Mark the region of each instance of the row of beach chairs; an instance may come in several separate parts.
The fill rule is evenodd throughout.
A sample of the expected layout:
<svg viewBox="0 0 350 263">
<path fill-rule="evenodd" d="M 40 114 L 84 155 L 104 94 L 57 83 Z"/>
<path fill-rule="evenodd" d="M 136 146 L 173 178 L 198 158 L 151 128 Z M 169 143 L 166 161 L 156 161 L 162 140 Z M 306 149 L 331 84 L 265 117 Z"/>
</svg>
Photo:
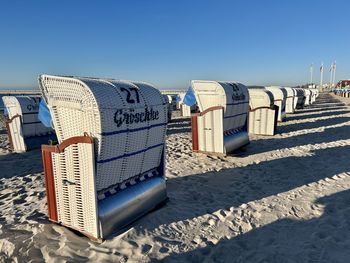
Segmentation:
<svg viewBox="0 0 350 263">
<path fill-rule="evenodd" d="M 39 81 L 42 97 L 3 97 L 6 110 L 6 122 L 11 146 L 15 152 L 23 152 L 35 147 L 32 138 L 43 138 L 42 153 L 44 169 L 49 220 L 76 230 L 94 240 L 102 240 L 113 233 L 117 233 L 130 223 L 163 203 L 167 200 L 165 172 L 165 148 L 166 126 L 171 117 L 171 111 L 174 105 L 172 99 L 163 95 L 149 83 L 106 79 L 41 75 Z M 191 84 L 192 99 L 195 98 L 195 105 L 190 105 L 185 115 L 191 115 L 193 151 L 217 154 L 228 154 L 249 143 L 249 133 L 268 135 L 275 135 L 277 121 L 284 121 L 287 113 L 293 113 L 296 109 L 312 103 L 318 95 L 318 90 L 299 89 L 276 87 L 247 87 L 241 83 L 193 80 Z"/>
<path fill-rule="evenodd" d="M 350 96 L 350 80 L 342 80 L 338 82 L 335 89 L 334 90 L 334 94 L 339 96 L 349 98 Z"/>
<path fill-rule="evenodd" d="M 350 96 L 350 88 L 346 89 L 336 89 L 334 90 L 334 94 L 340 96 L 340 97 L 344 97 L 349 98 Z"/>
<path fill-rule="evenodd" d="M 298 108 L 302 108 L 313 103 L 316 99 L 319 93 L 317 89 L 288 88 L 276 87 L 247 87 L 239 83 L 208 81 L 192 81 L 190 89 L 196 99 L 199 112 L 191 114 L 192 130 L 192 137 L 193 151 L 198 152 L 225 154 L 232 152 L 249 143 L 249 138 L 248 134 L 273 135 L 276 133 L 277 122 L 283 122 L 286 118 L 286 113 L 292 113 Z"/>
</svg>

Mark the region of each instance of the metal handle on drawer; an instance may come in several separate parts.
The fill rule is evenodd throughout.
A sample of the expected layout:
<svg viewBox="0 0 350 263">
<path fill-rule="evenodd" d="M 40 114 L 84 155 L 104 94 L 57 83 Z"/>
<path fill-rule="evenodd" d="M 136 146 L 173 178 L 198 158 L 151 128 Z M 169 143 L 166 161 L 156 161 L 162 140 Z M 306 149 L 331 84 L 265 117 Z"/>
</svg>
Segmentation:
<svg viewBox="0 0 350 263">
<path fill-rule="evenodd" d="M 65 179 L 63 181 L 62 179 L 62 183 L 65 185 L 74 185 L 77 183 L 69 181 Z"/>
</svg>

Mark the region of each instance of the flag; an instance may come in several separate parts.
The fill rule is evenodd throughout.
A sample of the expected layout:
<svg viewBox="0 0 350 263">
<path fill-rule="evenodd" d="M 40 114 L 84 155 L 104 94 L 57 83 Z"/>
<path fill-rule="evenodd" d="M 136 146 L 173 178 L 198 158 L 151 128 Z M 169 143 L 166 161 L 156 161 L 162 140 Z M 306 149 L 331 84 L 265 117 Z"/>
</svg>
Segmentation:
<svg viewBox="0 0 350 263">
<path fill-rule="evenodd" d="M 330 67 L 329 72 L 332 72 L 333 68 L 333 62 Z"/>
<path fill-rule="evenodd" d="M 320 67 L 320 72 L 323 72 L 323 62 Z"/>
<path fill-rule="evenodd" d="M 183 103 L 190 107 L 196 105 L 196 100 L 192 87 L 189 87 L 183 100 Z"/>
</svg>

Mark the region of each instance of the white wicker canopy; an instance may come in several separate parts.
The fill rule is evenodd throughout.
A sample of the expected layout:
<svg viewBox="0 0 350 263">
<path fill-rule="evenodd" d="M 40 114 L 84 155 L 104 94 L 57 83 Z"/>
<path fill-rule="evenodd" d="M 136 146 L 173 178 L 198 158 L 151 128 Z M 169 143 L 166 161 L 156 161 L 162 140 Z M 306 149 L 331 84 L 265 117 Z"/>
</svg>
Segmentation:
<svg viewBox="0 0 350 263">
<path fill-rule="evenodd" d="M 274 99 L 274 104 L 279 107 L 278 121 L 282 121 L 285 119 L 286 115 L 286 105 L 287 91 L 283 88 L 276 86 L 270 86 L 272 87 L 267 87 L 265 88 L 271 92 L 272 92 Z"/>
<path fill-rule="evenodd" d="M 200 112 L 203 112 L 208 109 L 212 107 L 219 106 L 223 107 L 224 117 L 224 132 L 234 129 L 241 128 L 246 124 L 249 107 L 249 97 L 247 87 L 240 83 L 234 82 L 215 81 L 193 80 L 191 84 Z"/>
<path fill-rule="evenodd" d="M 295 97 L 296 96 L 296 92 L 293 88 L 289 87 L 284 87 L 284 88 L 287 92 L 287 97 Z"/>
<path fill-rule="evenodd" d="M 42 92 L 52 113 L 53 124 L 56 131 L 59 142 L 74 136 L 82 136 L 85 132 L 95 139 L 96 166 L 96 182 L 97 192 L 136 176 L 142 174 L 159 166 L 164 146 L 167 118 L 167 106 L 165 100 L 159 91 L 146 83 L 120 80 L 42 75 L 40 81 Z"/>
<path fill-rule="evenodd" d="M 265 89 L 248 88 L 249 96 L 249 101 L 250 109 L 253 110 L 257 108 L 264 107 L 272 107 L 274 104 L 274 99 L 273 94 L 269 91 Z"/>
<path fill-rule="evenodd" d="M 277 86 L 269 86 L 271 87 L 266 87 L 266 89 L 273 93 L 275 101 L 276 100 L 285 100 L 287 96 L 287 93 L 285 89 Z"/>
</svg>

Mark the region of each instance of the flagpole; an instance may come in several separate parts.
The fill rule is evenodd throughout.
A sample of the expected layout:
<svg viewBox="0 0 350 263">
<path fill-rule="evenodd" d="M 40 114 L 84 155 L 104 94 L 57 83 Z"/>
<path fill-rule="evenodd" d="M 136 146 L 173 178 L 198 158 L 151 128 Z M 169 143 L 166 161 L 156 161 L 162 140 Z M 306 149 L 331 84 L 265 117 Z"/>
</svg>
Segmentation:
<svg viewBox="0 0 350 263">
<path fill-rule="evenodd" d="M 323 81 L 323 62 L 321 63 L 320 74 L 320 89 L 322 89 Z"/>
<path fill-rule="evenodd" d="M 330 69 L 330 76 L 329 87 L 330 89 L 332 84 L 333 70 L 333 62 Z"/>
<path fill-rule="evenodd" d="M 333 76 L 333 87 L 335 84 L 335 80 L 336 66 L 336 60 L 333 65 L 334 65 L 333 68 L 334 69 Z"/>
<path fill-rule="evenodd" d="M 313 78 L 313 62 L 310 67 L 310 84 L 312 84 Z"/>
</svg>

